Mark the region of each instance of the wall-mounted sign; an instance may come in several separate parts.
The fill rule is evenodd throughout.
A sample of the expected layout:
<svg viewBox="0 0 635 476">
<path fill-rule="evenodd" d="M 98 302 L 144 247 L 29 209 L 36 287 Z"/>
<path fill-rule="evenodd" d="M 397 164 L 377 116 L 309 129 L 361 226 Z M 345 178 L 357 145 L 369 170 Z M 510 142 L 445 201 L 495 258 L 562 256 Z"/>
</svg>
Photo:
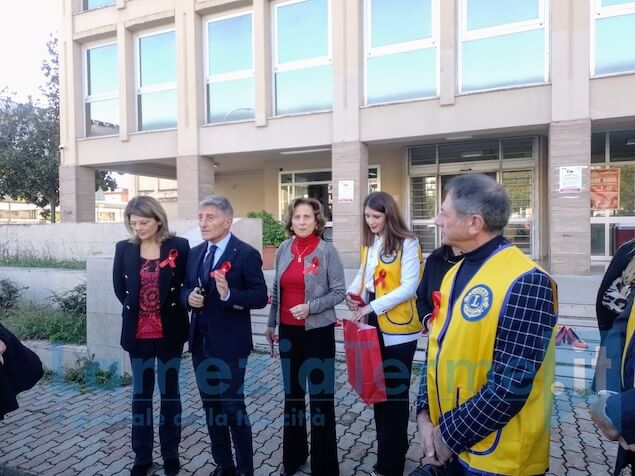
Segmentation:
<svg viewBox="0 0 635 476">
<path fill-rule="evenodd" d="M 338 203 L 352 203 L 354 200 L 354 180 L 338 180 Z"/>
<path fill-rule="evenodd" d="M 594 210 L 616 210 L 620 208 L 620 168 L 595 168 L 591 169 L 590 190 L 591 208 Z"/>
<path fill-rule="evenodd" d="M 582 172 L 583 166 L 569 166 L 565 167 L 560 167 L 559 176 L 559 184 L 558 191 L 561 193 L 580 193 L 582 190 Z"/>
</svg>

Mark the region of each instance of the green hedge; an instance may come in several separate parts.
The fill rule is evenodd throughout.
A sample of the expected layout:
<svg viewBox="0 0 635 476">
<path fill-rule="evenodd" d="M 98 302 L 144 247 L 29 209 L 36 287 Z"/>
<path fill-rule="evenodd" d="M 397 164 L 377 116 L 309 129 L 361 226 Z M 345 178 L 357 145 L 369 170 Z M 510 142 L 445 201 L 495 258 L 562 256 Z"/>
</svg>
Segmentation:
<svg viewBox="0 0 635 476">
<path fill-rule="evenodd" d="M 0 316 L 0 322 L 21 339 L 48 340 L 64 343 L 81 344 L 86 344 L 86 315 L 74 315 L 55 308 L 32 305 L 25 305 L 10 310 Z"/>
</svg>

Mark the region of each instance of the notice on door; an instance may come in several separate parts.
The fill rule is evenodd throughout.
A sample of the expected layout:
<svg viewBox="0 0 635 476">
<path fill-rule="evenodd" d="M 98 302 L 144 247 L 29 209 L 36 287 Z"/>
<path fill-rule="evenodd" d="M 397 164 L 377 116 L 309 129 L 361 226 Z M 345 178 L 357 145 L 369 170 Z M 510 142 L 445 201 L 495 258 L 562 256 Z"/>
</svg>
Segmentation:
<svg viewBox="0 0 635 476">
<path fill-rule="evenodd" d="M 338 203 L 352 203 L 354 200 L 354 180 L 338 180 Z"/>
<path fill-rule="evenodd" d="M 594 210 L 616 210 L 620 208 L 620 168 L 596 168 L 591 170 L 590 189 L 591 208 Z"/>
<path fill-rule="evenodd" d="M 569 166 L 567 167 L 560 167 L 559 176 L 559 187 L 558 189 L 560 193 L 580 193 L 582 190 L 582 166 Z"/>
</svg>

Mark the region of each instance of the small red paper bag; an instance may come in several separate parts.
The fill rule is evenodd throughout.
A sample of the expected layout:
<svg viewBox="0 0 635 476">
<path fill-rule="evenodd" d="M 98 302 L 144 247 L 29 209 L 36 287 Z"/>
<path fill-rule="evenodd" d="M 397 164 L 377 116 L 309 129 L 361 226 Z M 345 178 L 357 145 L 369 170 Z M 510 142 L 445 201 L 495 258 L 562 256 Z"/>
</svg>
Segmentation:
<svg viewBox="0 0 635 476">
<path fill-rule="evenodd" d="M 367 405 L 386 401 L 387 397 L 382 361 L 377 331 L 376 327 L 344 319 L 344 343 L 348 373 L 348 381 Z"/>
</svg>

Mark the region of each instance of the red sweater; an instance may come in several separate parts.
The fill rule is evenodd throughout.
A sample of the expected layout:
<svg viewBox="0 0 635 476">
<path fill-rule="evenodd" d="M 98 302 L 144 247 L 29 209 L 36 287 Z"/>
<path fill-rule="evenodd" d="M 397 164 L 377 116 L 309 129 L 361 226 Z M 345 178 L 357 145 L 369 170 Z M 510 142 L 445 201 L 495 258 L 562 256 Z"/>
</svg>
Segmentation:
<svg viewBox="0 0 635 476">
<path fill-rule="evenodd" d="M 294 258 L 282 275 L 280 281 L 280 320 L 281 324 L 297 326 L 304 326 L 304 319 L 295 319 L 289 309 L 299 304 L 305 303 L 304 264 L 304 258 L 312 253 L 317 247 L 319 243 L 319 237 L 312 234 L 304 239 L 296 236 L 290 248 Z M 299 256 L 300 262 L 297 261 Z"/>
</svg>

